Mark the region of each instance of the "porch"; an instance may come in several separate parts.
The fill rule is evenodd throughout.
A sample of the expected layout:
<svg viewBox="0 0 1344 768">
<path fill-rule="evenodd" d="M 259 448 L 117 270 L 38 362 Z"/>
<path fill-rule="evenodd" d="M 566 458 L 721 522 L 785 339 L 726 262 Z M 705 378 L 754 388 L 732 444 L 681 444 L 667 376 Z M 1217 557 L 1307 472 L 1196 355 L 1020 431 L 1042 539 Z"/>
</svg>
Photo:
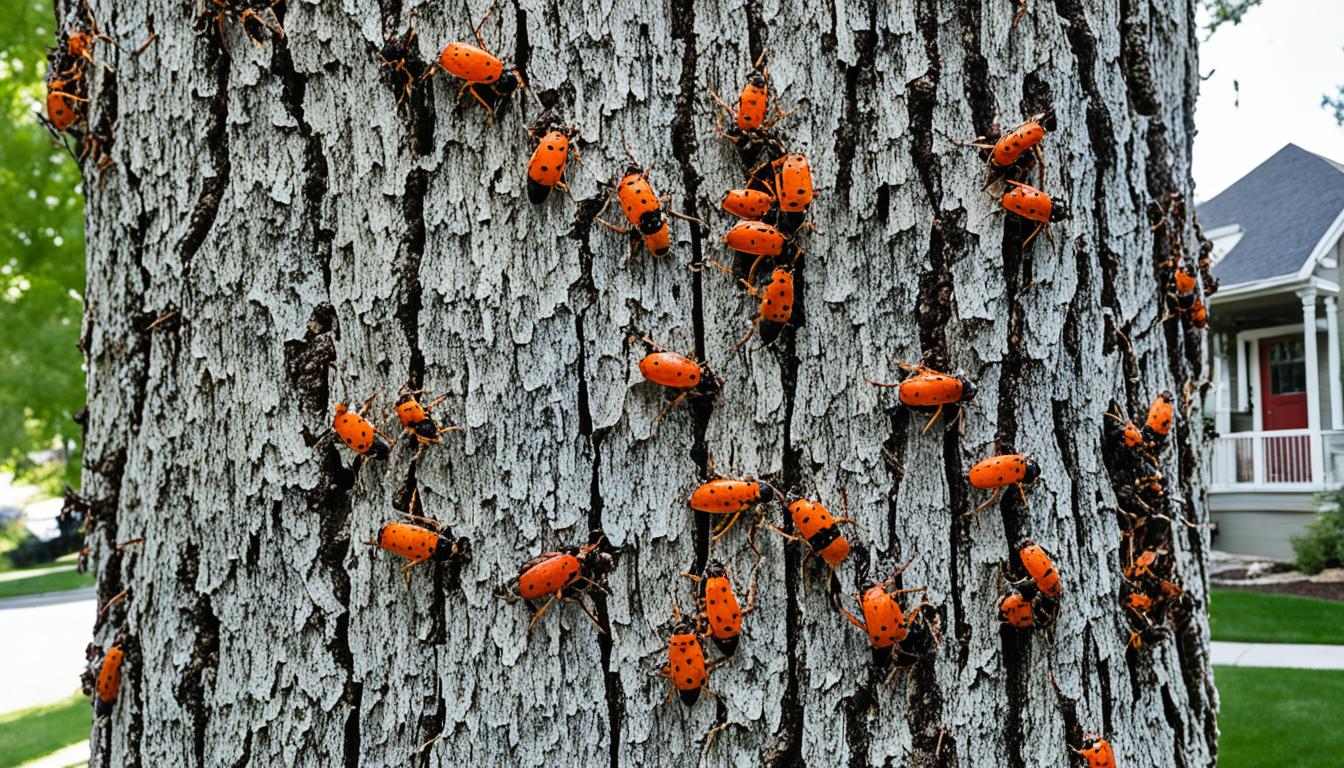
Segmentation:
<svg viewBox="0 0 1344 768">
<path fill-rule="evenodd" d="M 1344 386 L 1341 376 L 1338 286 L 1315 276 L 1297 285 L 1250 291 L 1230 290 L 1226 296 L 1215 296 L 1215 311 L 1222 310 L 1223 332 L 1212 334 L 1214 396 L 1210 415 L 1218 437 L 1212 442 L 1209 499 L 1212 520 L 1218 525 L 1217 547 L 1235 553 L 1293 557 L 1291 541 L 1314 518 L 1319 493 L 1344 488 Z"/>
<path fill-rule="evenodd" d="M 1344 487 L 1344 430 L 1314 431 L 1309 429 L 1237 432 L 1221 435 L 1213 442 L 1210 493 L 1238 492 L 1243 493 L 1301 492 L 1312 493 Z"/>
</svg>

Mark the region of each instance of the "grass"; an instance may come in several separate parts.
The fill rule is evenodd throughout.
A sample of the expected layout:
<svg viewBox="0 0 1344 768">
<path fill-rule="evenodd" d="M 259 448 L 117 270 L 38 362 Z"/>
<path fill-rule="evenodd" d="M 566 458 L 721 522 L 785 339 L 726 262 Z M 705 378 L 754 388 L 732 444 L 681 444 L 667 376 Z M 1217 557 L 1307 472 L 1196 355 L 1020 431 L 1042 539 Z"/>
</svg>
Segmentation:
<svg viewBox="0 0 1344 768">
<path fill-rule="evenodd" d="M 1340 765 L 1340 755 L 1344 753 L 1344 728 L 1337 727 L 1344 719 L 1344 671 L 1216 667 L 1215 678 L 1221 701 L 1221 711 L 1218 718 L 1220 737 L 1218 764 L 1220 768 L 1327 768 Z"/>
<path fill-rule="evenodd" d="M 0 715 L 0 766 L 15 766 L 49 754 L 69 745 L 88 739 L 92 720 L 92 708 L 87 698 L 77 693 L 64 700 L 50 704 Z"/>
<path fill-rule="evenodd" d="M 5 598 L 49 592 L 63 591 L 91 585 L 95 583 L 94 573 L 78 574 L 73 566 L 68 569 L 47 573 L 40 573 L 25 577 L 8 578 L 0 581 L 0 599 Z M 49 563 L 26 570 L 40 571 L 45 568 L 50 568 L 53 564 Z M 16 576 L 23 571 L 10 571 L 5 576 Z"/>
<path fill-rule="evenodd" d="M 1229 590 L 1212 590 L 1210 607 L 1210 626 L 1213 640 L 1247 642 L 1276 643 L 1344 644 L 1344 602 L 1331 601 L 1301 597 Z"/>
</svg>

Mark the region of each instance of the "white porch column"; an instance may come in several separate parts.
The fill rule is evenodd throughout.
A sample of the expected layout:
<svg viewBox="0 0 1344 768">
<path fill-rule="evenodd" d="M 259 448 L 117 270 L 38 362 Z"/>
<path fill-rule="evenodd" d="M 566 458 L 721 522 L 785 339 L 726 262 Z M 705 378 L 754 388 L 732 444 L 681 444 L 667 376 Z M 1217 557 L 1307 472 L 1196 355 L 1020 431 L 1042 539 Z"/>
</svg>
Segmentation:
<svg viewBox="0 0 1344 768">
<path fill-rule="evenodd" d="M 1327 352 L 1327 368 L 1332 421 L 1331 428 L 1335 430 L 1344 430 L 1344 393 L 1341 392 L 1339 338 L 1337 300 L 1333 297 L 1325 297 L 1328 347 Z"/>
<path fill-rule="evenodd" d="M 1308 427 L 1311 433 L 1309 440 L 1312 475 L 1312 481 L 1316 483 L 1324 483 L 1324 467 L 1323 448 L 1320 436 L 1321 425 L 1319 379 L 1319 366 L 1317 344 L 1316 311 L 1316 290 L 1311 287 L 1296 292 L 1302 302 L 1303 327 L 1308 411 Z"/>
<path fill-rule="evenodd" d="M 1213 334 L 1214 351 L 1213 364 L 1214 376 L 1215 428 L 1220 435 L 1224 435 L 1230 432 L 1230 395 L 1229 368 L 1226 345 L 1226 338 L 1221 334 Z"/>
<path fill-rule="evenodd" d="M 1244 412 L 1251 409 L 1250 393 L 1248 375 L 1248 363 L 1250 355 L 1250 342 L 1239 333 L 1236 337 L 1235 345 L 1236 349 L 1238 396 L 1237 402 L 1238 411 Z"/>
</svg>

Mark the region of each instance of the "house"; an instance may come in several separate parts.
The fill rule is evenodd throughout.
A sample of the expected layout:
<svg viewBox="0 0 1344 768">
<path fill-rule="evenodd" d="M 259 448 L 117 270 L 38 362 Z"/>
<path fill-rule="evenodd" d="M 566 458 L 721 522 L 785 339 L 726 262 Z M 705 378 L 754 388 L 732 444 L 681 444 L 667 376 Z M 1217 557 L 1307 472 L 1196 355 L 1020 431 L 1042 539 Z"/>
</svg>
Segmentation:
<svg viewBox="0 0 1344 768">
<path fill-rule="evenodd" d="M 1315 514 L 1317 493 L 1344 485 L 1344 406 L 1341 389 L 1340 336 L 1341 235 L 1344 231 L 1344 165 L 1289 144 L 1220 194 L 1197 207 L 1199 223 L 1214 245 L 1212 270 L 1222 287 L 1208 300 L 1212 337 L 1214 395 L 1211 416 L 1218 436 L 1213 444 L 1209 494 L 1212 519 L 1218 526 L 1217 548 L 1238 553 L 1291 556 L 1290 538 Z"/>
</svg>

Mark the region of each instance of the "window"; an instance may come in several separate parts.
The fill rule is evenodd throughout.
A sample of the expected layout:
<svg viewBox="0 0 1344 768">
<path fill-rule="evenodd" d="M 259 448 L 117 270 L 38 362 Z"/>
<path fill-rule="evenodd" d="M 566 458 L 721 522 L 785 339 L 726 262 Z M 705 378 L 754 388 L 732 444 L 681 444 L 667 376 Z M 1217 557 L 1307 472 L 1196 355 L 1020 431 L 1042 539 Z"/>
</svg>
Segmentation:
<svg viewBox="0 0 1344 768">
<path fill-rule="evenodd" d="M 1280 395 L 1306 392 L 1305 347 L 1303 339 L 1273 341 L 1268 344 L 1269 360 L 1270 395 Z"/>
</svg>

